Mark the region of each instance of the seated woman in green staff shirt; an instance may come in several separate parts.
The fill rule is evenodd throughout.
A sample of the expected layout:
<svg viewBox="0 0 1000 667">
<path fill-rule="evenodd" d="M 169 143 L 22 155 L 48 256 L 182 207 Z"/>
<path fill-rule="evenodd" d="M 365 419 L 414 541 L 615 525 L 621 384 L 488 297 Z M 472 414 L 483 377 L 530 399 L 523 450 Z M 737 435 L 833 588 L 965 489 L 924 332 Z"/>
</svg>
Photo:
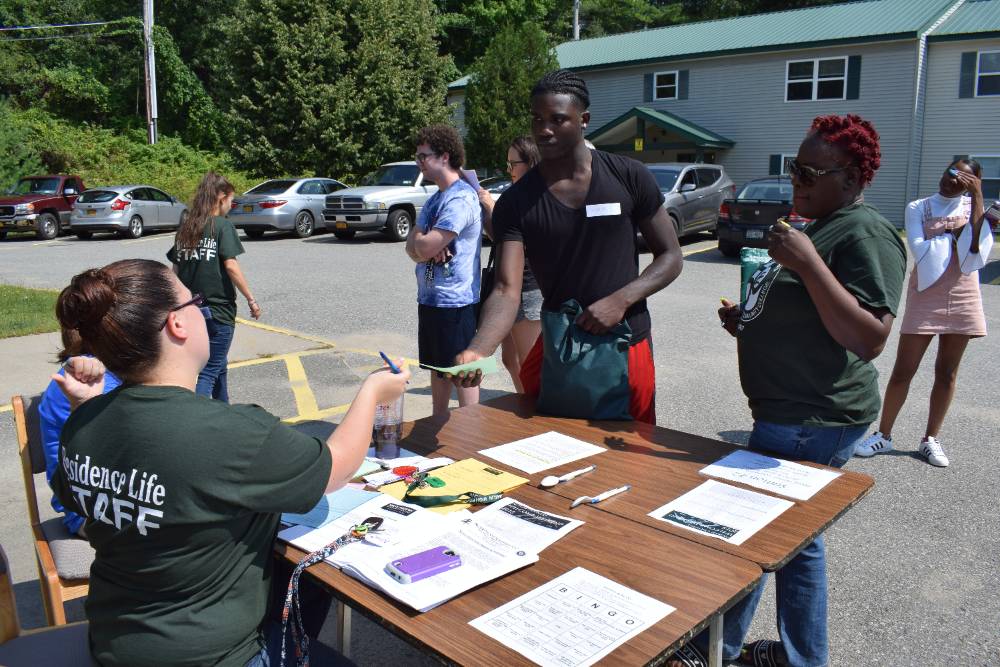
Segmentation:
<svg viewBox="0 0 1000 667">
<path fill-rule="evenodd" d="M 51 484 L 64 505 L 86 518 L 86 535 L 96 552 L 86 604 L 92 657 L 106 666 L 215 665 L 242 666 L 268 664 L 282 637 L 266 624 L 275 537 L 281 512 L 308 512 L 325 493 L 343 486 L 358 469 L 369 445 L 376 404 L 392 402 L 403 392 L 410 373 L 378 371 L 366 377 L 342 422 L 325 443 L 295 431 L 257 405 L 231 405 L 194 394 L 198 373 L 209 358 L 209 341 L 200 296 L 190 292 L 165 265 L 135 258 L 79 273 L 57 299 L 57 315 L 62 327 L 77 330 L 95 359 L 73 357 L 64 375 L 52 376 L 62 387 L 73 410 L 62 431 L 59 468 Z M 124 381 L 122 387 L 102 396 L 103 379 L 99 361 Z"/>
<path fill-rule="evenodd" d="M 901 295 L 906 262 L 905 248 L 894 227 L 861 197 L 881 163 L 879 136 L 871 123 L 855 115 L 816 117 L 789 168 L 792 177 L 794 208 L 801 215 L 815 220 L 802 231 L 778 223 L 769 237 L 770 258 L 758 270 L 741 306 L 727 303 L 717 312 L 726 331 L 736 337 L 740 377 L 754 421 L 748 447 L 752 450 L 839 467 L 849 460 L 879 410 L 878 374 L 871 361 L 881 353 L 892 328 Z M 820 536 L 775 573 L 779 641 L 762 640 L 742 645 L 764 586 L 759 586 L 725 613 L 722 658 L 752 665 L 822 667 L 829 663 L 827 631 L 827 583 L 824 542 Z M 706 646 L 707 636 L 694 643 Z"/>
</svg>

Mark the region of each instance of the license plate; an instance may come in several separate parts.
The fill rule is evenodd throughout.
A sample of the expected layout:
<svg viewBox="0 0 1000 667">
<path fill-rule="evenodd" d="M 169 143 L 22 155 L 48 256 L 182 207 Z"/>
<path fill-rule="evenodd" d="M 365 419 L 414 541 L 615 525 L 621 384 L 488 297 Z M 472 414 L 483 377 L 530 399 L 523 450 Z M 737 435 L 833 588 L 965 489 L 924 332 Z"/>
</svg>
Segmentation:
<svg viewBox="0 0 1000 667">
<path fill-rule="evenodd" d="M 346 222 L 339 222 L 335 223 L 335 228 L 338 229 L 345 229 L 349 228 Z"/>
<path fill-rule="evenodd" d="M 86 215 L 89 216 L 96 216 L 96 209 L 90 209 L 86 210 Z"/>
<path fill-rule="evenodd" d="M 246 205 L 244 206 L 243 207 L 243 212 L 246 213 L 250 213 L 254 210 L 252 205 Z"/>
<path fill-rule="evenodd" d="M 745 236 L 748 239 L 763 239 L 764 235 L 764 230 L 747 230 Z"/>
</svg>

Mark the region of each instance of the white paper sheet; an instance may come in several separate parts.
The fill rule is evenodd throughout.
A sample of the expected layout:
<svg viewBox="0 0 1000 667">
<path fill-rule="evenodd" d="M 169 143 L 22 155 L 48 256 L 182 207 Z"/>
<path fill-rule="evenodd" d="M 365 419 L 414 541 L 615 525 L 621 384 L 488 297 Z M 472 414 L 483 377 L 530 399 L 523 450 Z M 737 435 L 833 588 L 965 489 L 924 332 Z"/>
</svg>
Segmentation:
<svg viewBox="0 0 1000 667">
<path fill-rule="evenodd" d="M 807 500 L 841 474 L 836 471 L 819 469 L 741 449 L 732 452 L 718 461 L 700 470 L 702 474 L 745 484 L 798 500 Z"/>
<path fill-rule="evenodd" d="M 790 501 L 743 489 L 712 480 L 708 480 L 694 489 L 649 513 L 651 517 L 706 535 L 720 539 L 735 545 L 741 544 L 794 504 Z"/>
<path fill-rule="evenodd" d="M 595 663 L 616 648 L 649 628 L 674 611 L 674 607 L 585 569 L 577 567 L 542 586 L 470 622 L 477 629 L 544 667 L 588 666 Z"/>
<path fill-rule="evenodd" d="M 557 432 L 552 431 L 502 445 L 482 450 L 479 453 L 529 474 L 532 474 L 604 452 L 605 448 L 573 438 Z"/>
<path fill-rule="evenodd" d="M 549 513 L 531 507 L 512 498 L 504 498 L 474 513 L 477 521 L 499 534 L 516 535 L 521 547 L 539 553 L 553 543 L 581 525 L 583 521 Z"/>
</svg>

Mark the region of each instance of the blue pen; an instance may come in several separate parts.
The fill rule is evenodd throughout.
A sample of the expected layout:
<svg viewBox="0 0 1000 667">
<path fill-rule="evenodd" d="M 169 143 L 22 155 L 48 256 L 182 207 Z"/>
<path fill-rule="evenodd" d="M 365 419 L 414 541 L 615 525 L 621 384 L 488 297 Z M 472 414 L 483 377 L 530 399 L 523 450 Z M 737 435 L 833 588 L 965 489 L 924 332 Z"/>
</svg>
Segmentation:
<svg viewBox="0 0 1000 667">
<path fill-rule="evenodd" d="M 380 351 L 379 353 L 381 357 L 388 365 L 391 371 L 395 374 L 399 374 L 402 370 L 393 363 L 393 362 L 384 352 Z"/>
</svg>

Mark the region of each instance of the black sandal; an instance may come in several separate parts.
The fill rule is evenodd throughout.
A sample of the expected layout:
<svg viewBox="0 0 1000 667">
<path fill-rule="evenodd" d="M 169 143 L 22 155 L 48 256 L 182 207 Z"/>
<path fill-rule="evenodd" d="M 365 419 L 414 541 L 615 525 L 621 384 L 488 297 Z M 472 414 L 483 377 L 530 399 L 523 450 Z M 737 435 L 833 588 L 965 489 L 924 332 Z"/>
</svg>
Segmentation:
<svg viewBox="0 0 1000 667">
<path fill-rule="evenodd" d="M 785 651 L 780 641 L 768 640 L 759 640 L 743 646 L 738 664 L 756 667 L 787 667 L 788 663 Z"/>
<path fill-rule="evenodd" d="M 679 649 L 666 660 L 666 667 L 708 667 L 708 662 L 707 658 L 692 642 Z"/>
</svg>

